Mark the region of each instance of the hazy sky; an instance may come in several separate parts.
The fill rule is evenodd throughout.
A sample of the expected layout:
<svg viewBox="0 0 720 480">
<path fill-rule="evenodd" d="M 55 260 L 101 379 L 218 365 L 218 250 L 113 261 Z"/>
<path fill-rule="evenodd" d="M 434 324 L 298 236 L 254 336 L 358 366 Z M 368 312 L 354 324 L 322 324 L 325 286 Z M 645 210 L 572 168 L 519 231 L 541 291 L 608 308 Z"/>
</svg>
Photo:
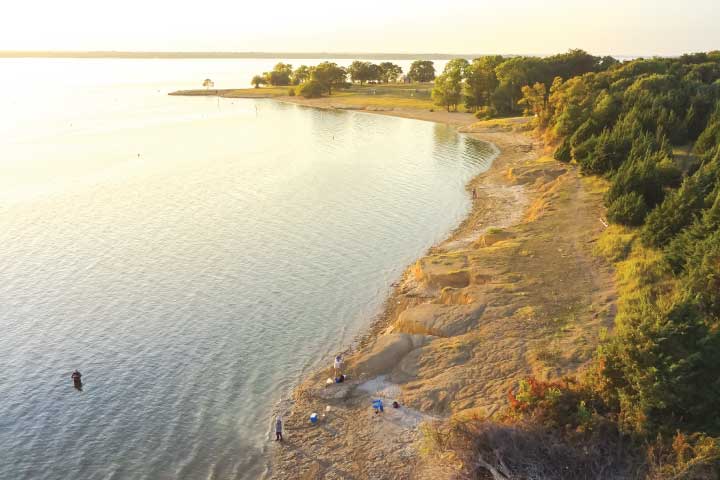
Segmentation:
<svg viewBox="0 0 720 480">
<path fill-rule="evenodd" d="M 573 48 L 583 48 L 595 54 L 675 54 L 692 51 L 720 49 L 720 0 L 407 0 L 277 0 L 252 2 L 245 0 L 116 0 L 73 0 L 69 2 L 54 0 L 25 0 L 5 3 L 0 16 L 0 50 L 152 50 L 175 51 L 265 51 L 507 53 L 553 53 Z"/>
</svg>

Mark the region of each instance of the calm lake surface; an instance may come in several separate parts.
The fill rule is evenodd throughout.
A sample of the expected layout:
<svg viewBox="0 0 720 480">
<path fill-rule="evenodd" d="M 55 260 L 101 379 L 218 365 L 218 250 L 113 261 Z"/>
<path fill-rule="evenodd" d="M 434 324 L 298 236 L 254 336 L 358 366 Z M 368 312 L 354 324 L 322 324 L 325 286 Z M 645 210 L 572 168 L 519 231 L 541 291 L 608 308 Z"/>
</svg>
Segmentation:
<svg viewBox="0 0 720 480">
<path fill-rule="evenodd" d="M 208 76 L 221 88 L 245 84 L 253 73 L 269 69 L 276 60 L 45 60 L 0 60 L 0 259 L 0 479 L 212 479 L 255 478 L 264 469 L 263 450 L 272 447 L 268 436 L 272 407 L 311 367 L 327 362 L 371 322 L 403 269 L 457 226 L 470 208 L 465 182 L 489 166 L 494 150 L 443 125 L 362 113 L 322 111 L 263 100 L 168 97 L 168 91 L 194 87 Z M 84 391 L 74 390 L 69 373 L 77 367 L 83 373 Z"/>
</svg>

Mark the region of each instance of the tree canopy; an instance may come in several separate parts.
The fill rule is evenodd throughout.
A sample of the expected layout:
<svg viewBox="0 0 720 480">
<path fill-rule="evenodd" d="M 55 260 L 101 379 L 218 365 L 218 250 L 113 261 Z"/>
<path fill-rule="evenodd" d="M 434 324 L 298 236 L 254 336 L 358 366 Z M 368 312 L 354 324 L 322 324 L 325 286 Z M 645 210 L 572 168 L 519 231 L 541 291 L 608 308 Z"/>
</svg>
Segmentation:
<svg viewBox="0 0 720 480">
<path fill-rule="evenodd" d="M 267 80 L 265 76 L 258 75 L 254 75 L 251 81 L 255 88 L 259 88 L 260 85 L 264 85 L 267 84 Z"/>
<path fill-rule="evenodd" d="M 294 85 L 298 85 L 303 83 L 310 79 L 312 72 L 312 68 L 305 65 L 301 65 L 293 71 L 291 79 Z"/>
<path fill-rule="evenodd" d="M 408 76 L 412 81 L 424 83 L 433 81 L 435 77 L 435 69 L 432 61 L 424 60 L 417 60 L 412 63 L 408 72 Z"/>
<path fill-rule="evenodd" d="M 547 57 L 520 56 L 506 57 L 495 55 L 479 57 L 469 62 L 464 59 L 454 59 L 449 61 L 443 73 L 442 85 L 435 94 L 439 104 L 446 106 L 444 91 L 447 91 L 447 77 L 460 78 L 461 88 L 461 100 L 457 103 L 463 103 L 468 111 L 475 111 L 481 108 L 483 115 L 490 111 L 505 115 L 524 113 L 528 115 L 537 115 L 541 103 L 538 93 L 545 98 L 556 78 L 565 79 L 591 72 L 603 71 L 617 64 L 617 60 L 610 57 L 595 57 L 582 50 L 570 50 L 569 52 Z M 411 69 L 410 77 L 417 82 L 421 75 Z M 525 92 L 531 98 L 522 98 Z"/>
<path fill-rule="evenodd" d="M 280 63 L 276 64 L 273 70 L 253 77 L 251 82 L 257 89 L 261 85 L 270 85 L 274 86 L 295 85 L 302 86 L 306 83 L 313 81 L 322 88 L 321 93 L 331 94 L 334 89 L 348 87 L 347 79 L 348 75 L 352 81 L 362 84 L 367 82 L 382 83 L 396 82 L 402 74 L 402 67 L 391 62 L 383 62 L 379 64 L 363 61 L 355 61 L 346 69 L 339 66 L 335 63 L 327 61 L 315 66 L 301 65 L 293 70 L 291 64 Z M 315 84 L 306 91 L 318 91 Z"/>
<path fill-rule="evenodd" d="M 285 86 L 290 85 L 291 81 L 291 76 L 293 72 L 292 65 L 280 62 L 274 66 L 273 70 L 269 72 L 266 72 L 263 74 L 266 80 L 266 83 L 275 86 Z"/>
<path fill-rule="evenodd" d="M 453 59 L 447 63 L 442 74 L 435 79 L 435 84 L 432 93 L 432 97 L 436 104 L 444 106 L 448 111 L 453 110 L 457 110 L 459 104 L 462 100 L 463 80 L 468 64 L 467 60 L 461 59 Z"/>
<path fill-rule="evenodd" d="M 398 65 L 391 62 L 383 62 L 379 64 L 380 74 L 380 83 L 392 83 L 397 82 L 399 78 L 403 72 L 402 68 Z"/>
<path fill-rule="evenodd" d="M 716 414 L 720 401 L 720 264 L 720 52 L 712 52 L 672 58 L 639 59 L 621 64 L 605 57 L 593 62 L 572 50 L 567 57 L 551 57 L 565 77 L 557 76 L 547 92 L 535 87 L 522 87 L 522 105 L 536 116 L 537 126 L 548 144 L 557 145 L 555 156 L 562 161 L 577 163 L 584 173 L 603 175 L 611 181 L 605 199 L 609 221 L 637 229 L 642 247 L 650 250 L 642 267 L 637 266 L 637 288 L 619 305 L 615 335 L 600 350 L 599 386 L 604 403 L 618 418 L 622 429 L 644 435 L 679 431 L 690 433 L 700 431 L 720 436 L 720 422 Z M 507 76 L 534 78 L 526 69 L 504 67 L 501 82 L 509 83 Z M 675 146 L 695 145 L 693 154 L 680 163 L 673 153 Z"/>
<path fill-rule="evenodd" d="M 353 82 L 357 82 L 361 85 L 366 82 L 379 79 L 379 68 L 375 65 L 369 62 L 355 60 L 348 68 L 347 72 Z"/>
<path fill-rule="evenodd" d="M 311 76 L 311 80 L 318 82 L 327 93 L 331 96 L 333 88 L 343 88 L 347 82 L 346 78 L 347 74 L 346 70 L 335 63 L 326 61 L 319 64 L 312 71 Z"/>
</svg>

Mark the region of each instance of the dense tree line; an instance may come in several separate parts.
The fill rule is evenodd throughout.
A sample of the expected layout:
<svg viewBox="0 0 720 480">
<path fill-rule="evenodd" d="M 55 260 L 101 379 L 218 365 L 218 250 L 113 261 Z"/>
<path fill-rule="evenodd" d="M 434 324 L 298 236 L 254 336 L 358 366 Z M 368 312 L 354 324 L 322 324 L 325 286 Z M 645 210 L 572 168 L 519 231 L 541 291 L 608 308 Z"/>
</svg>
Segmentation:
<svg viewBox="0 0 720 480">
<path fill-rule="evenodd" d="M 390 83 L 397 82 L 402 74 L 402 68 L 391 62 L 384 62 L 377 64 L 361 61 L 355 61 L 347 68 L 340 67 L 336 63 L 327 61 L 315 66 L 301 65 L 295 69 L 289 64 L 281 63 L 276 64 L 272 71 L 257 75 L 252 78 L 251 83 L 258 89 L 260 85 L 283 86 L 297 86 L 298 93 L 309 98 L 318 97 L 325 93 L 332 94 L 333 89 L 349 87 L 350 83 L 346 80 L 350 77 L 351 81 L 363 84 L 367 82 L 382 83 Z"/>
<path fill-rule="evenodd" d="M 397 82 L 403 72 L 401 67 L 391 62 L 383 62 L 379 64 L 363 61 L 353 61 L 351 65 L 346 69 L 350 77 L 352 82 L 356 82 L 362 85 L 367 82 L 370 83 L 393 83 Z"/>
<path fill-rule="evenodd" d="M 681 232 L 687 228 L 711 206 L 717 189 L 717 161 L 720 124 L 720 53 L 686 55 L 676 59 L 653 59 L 632 61 L 601 72 L 585 74 L 568 79 L 556 78 L 548 91 L 538 84 L 523 87 L 523 104 L 530 106 L 547 141 L 558 146 L 555 155 L 559 160 L 576 162 L 585 173 L 604 175 L 613 181 L 606 197 L 609 220 L 626 225 L 643 226 L 642 238 L 649 247 L 665 247 Z M 673 156 L 673 147 L 694 143 L 694 155 L 689 165 L 678 165 Z"/>
<path fill-rule="evenodd" d="M 614 58 L 593 56 L 582 50 L 571 50 L 566 53 L 545 57 L 518 56 L 512 57 L 504 57 L 499 55 L 479 57 L 469 62 L 463 59 L 450 60 L 441 75 L 436 78 L 433 94 L 437 104 L 445 107 L 449 110 L 456 109 L 462 102 L 469 111 L 479 111 L 479 116 L 506 115 L 530 111 L 534 106 L 520 102 L 523 98 L 523 87 L 532 86 L 540 92 L 549 90 L 555 78 L 567 79 L 590 72 L 598 72 L 603 71 L 618 63 Z"/>
<path fill-rule="evenodd" d="M 720 437 L 720 282 L 720 51 L 669 58 L 640 59 L 565 78 L 558 75 L 549 85 L 529 78 L 522 88 L 521 103 L 534 118 L 547 143 L 557 145 L 555 156 L 560 161 L 576 163 L 584 173 L 604 176 L 611 182 L 605 198 L 608 220 L 636 230 L 643 259 L 629 260 L 634 288 L 621 299 L 614 335 L 600 348 L 596 374 L 589 384 L 598 409 L 617 420 L 620 430 L 649 439 L 659 434 L 671 438 L 677 431 L 693 436 L 704 434 Z M 720 470 L 720 461 L 716 452 L 710 461 L 714 469 L 708 477 L 677 476 L 672 478 L 714 478 Z M 687 153 L 681 162 L 673 153 L 680 147 Z M 708 440 L 718 450 L 718 439 Z"/>
<path fill-rule="evenodd" d="M 403 77 L 403 71 L 400 66 L 391 62 L 383 62 L 376 64 L 370 62 L 355 60 L 348 68 L 343 68 L 332 62 L 324 62 L 316 66 L 302 65 L 295 69 L 289 64 L 280 62 L 274 66 L 273 70 L 253 77 L 251 83 L 258 89 L 261 85 L 282 86 L 298 86 L 298 93 L 308 97 L 316 97 L 326 93 L 330 95 L 333 89 L 350 87 L 351 83 L 358 83 L 362 86 L 366 83 L 384 84 L 393 83 L 404 80 L 421 83 L 431 82 L 435 77 L 435 69 L 432 61 L 419 60 L 412 63 L 406 77 Z"/>
<path fill-rule="evenodd" d="M 295 69 L 290 64 L 280 63 L 276 64 L 272 71 L 257 75 L 252 78 L 251 83 L 257 88 L 261 85 L 284 86 L 298 86 L 298 93 L 309 98 L 318 97 L 325 93 L 330 95 L 334 89 L 349 87 L 347 80 L 348 70 L 339 66 L 335 63 L 326 61 L 314 66 L 302 65 Z M 296 90 L 292 89 L 293 95 Z"/>
</svg>

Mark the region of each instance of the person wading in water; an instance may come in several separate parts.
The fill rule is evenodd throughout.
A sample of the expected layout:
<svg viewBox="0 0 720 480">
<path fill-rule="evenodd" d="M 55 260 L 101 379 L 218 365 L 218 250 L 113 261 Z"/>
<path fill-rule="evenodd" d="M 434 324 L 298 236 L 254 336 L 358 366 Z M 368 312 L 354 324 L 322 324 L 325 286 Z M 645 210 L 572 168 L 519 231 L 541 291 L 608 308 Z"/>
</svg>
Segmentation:
<svg viewBox="0 0 720 480">
<path fill-rule="evenodd" d="M 276 441 L 283 441 L 282 427 L 283 427 L 282 423 L 282 419 L 280 415 L 279 414 L 276 418 L 275 425 Z"/>
<path fill-rule="evenodd" d="M 82 375 L 77 369 L 75 370 L 74 370 L 71 376 L 74 386 L 77 390 L 82 390 L 82 383 L 81 379 Z"/>
</svg>

